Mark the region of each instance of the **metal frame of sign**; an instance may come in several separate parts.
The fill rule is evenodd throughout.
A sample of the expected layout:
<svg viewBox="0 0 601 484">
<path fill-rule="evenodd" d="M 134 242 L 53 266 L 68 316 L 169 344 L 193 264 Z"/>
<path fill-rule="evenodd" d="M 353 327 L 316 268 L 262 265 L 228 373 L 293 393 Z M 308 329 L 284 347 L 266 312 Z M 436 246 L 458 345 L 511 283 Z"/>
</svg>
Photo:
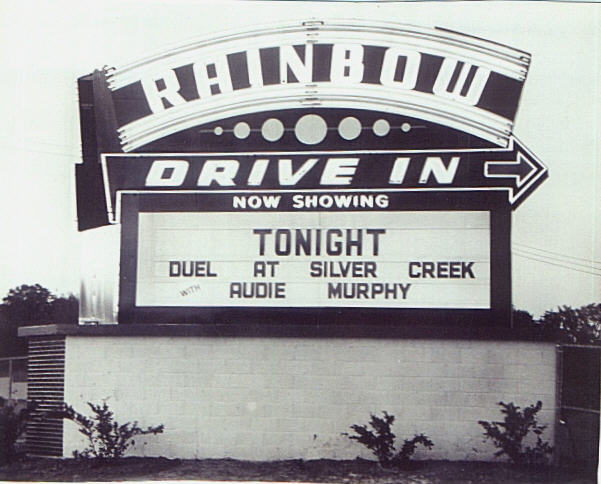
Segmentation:
<svg viewBox="0 0 601 484">
<path fill-rule="evenodd" d="M 454 193 L 451 197 L 443 193 L 416 194 L 401 192 L 393 192 L 389 211 L 445 210 L 450 211 L 473 210 L 488 210 L 490 214 L 490 309 L 402 309 L 341 307 L 293 308 L 233 306 L 227 307 L 154 307 L 136 306 L 138 231 L 138 219 L 140 212 L 229 212 L 223 208 L 229 201 L 231 207 L 231 194 L 224 193 L 196 194 L 123 194 L 122 200 L 121 271 L 120 278 L 119 323 L 202 324 L 253 325 L 253 334 L 260 335 L 274 325 L 310 327 L 334 325 L 341 325 L 348 337 L 349 327 L 391 327 L 413 325 L 444 325 L 449 328 L 458 327 L 507 327 L 510 321 L 511 301 L 511 269 L 510 260 L 507 256 L 510 250 L 511 211 L 503 194 L 498 192 Z M 364 328 L 356 330 L 361 334 L 365 332 Z"/>
</svg>

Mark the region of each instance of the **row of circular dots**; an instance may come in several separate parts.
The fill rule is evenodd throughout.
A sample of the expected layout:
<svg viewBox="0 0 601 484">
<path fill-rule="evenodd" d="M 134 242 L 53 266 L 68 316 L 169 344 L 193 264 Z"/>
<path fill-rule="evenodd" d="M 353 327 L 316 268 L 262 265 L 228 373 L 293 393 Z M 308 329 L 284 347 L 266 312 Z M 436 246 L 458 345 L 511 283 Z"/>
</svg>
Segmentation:
<svg viewBox="0 0 601 484">
<path fill-rule="evenodd" d="M 308 114 L 301 117 L 297 122 L 294 128 L 294 133 L 298 141 L 304 144 L 310 145 L 314 145 L 323 141 L 327 135 L 328 129 L 327 123 L 321 116 L 313 114 Z M 338 133 L 344 140 L 354 140 L 359 136 L 364 128 L 359 120 L 354 117 L 346 117 L 339 122 L 337 129 Z M 261 133 L 264 139 L 270 142 L 275 142 L 281 139 L 286 129 L 281 121 L 275 118 L 269 118 L 262 124 Z M 384 119 L 379 119 L 373 123 L 372 130 L 375 135 L 381 137 L 385 136 L 390 133 L 391 128 L 390 123 Z M 233 135 L 239 139 L 245 139 L 250 135 L 251 129 L 248 123 L 244 122 L 239 122 L 234 126 Z M 406 133 L 412 129 L 410 123 L 403 123 L 399 128 Z M 214 134 L 219 136 L 223 134 L 224 130 L 220 125 L 213 129 Z"/>
</svg>

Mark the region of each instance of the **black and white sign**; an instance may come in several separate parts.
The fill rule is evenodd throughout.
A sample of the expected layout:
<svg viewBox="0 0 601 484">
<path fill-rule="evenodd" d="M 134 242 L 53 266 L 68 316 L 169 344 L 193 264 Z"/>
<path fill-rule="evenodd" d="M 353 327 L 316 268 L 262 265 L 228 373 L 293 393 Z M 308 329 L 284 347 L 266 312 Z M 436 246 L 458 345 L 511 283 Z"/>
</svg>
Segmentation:
<svg viewBox="0 0 601 484">
<path fill-rule="evenodd" d="M 120 193 L 142 193 L 184 191 L 188 193 L 216 190 L 235 191 L 269 190 L 275 193 L 282 190 L 325 190 L 333 187 L 348 189 L 372 189 L 413 192 L 428 191 L 500 191 L 506 193 L 508 201 L 514 209 L 546 176 L 546 167 L 534 156 L 512 139 L 509 149 L 472 149 L 448 151 L 442 150 L 416 150 L 398 151 L 374 150 L 338 152 L 285 152 L 197 154 L 192 153 L 170 154 L 152 153 L 103 155 L 102 159 L 107 197 L 107 208 L 113 222 L 119 221 Z M 250 197 L 249 208 L 278 208 L 279 198 L 275 196 L 256 202 L 257 197 L 247 196 L 234 197 L 233 208 L 247 208 L 247 201 Z M 340 198 L 335 202 L 337 208 L 349 208 L 350 202 Z M 293 208 L 301 209 L 306 206 L 299 194 Z M 322 209 L 332 207 L 321 204 Z"/>
<path fill-rule="evenodd" d="M 250 317 L 282 323 L 282 310 L 292 310 L 295 322 L 361 321 L 384 311 L 388 321 L 444 321 L 471 325 L 508 324 L 511 309 L 510 216 L 547 176 L 546 166 L 513 135 L 513 125 L 531 57 L 519 49 L 443 29 L 374 22 L 310 20 L 233 32 L 194 42 L 139 61 L 103 69 L 79 80 L 84 163 L 77 168 L 79 221 L 81 229 L 121 222 L 120 322 L 213 322 L 224 319 L 238 323 Z"/>
<path fill-rule="evenodd" d="M 229 213 L 225 218 L 222 213 L 153 212 L 139 214 L 136 304 L 140 306 L 219 306 L 439 308 L 490 309 L 490 225 L 488 212 L 397 212 L 373 211 L 368 214 L 357 212 L 319 212 L 295 213 L 293 219 L 288 212 Z"/>
</svg>

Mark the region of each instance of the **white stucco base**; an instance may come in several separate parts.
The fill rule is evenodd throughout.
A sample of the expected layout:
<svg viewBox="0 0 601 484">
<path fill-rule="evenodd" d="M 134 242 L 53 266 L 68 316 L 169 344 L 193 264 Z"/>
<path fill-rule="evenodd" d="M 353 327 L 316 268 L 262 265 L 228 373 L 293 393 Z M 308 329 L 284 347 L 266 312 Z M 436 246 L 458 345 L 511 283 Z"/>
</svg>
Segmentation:
<svg viewBox="0 0 601 484">
<path fill-rule="evenodd" d="M 523 407 L 541 400 L 540 422 L 550 424 L 543 437 L 552 442 L 555 418 L 556 356 L 554 343 L 504 342 L 495 341 L 260 338 L 66 336 L 65 400 L 80 412 L 92 415 L 85 402 L 106 400 L 120 423 L 137 420 L 141 426 L 165 424 L 164 434 L 139 437 L 131 454 L 186 458 L 233 458 L 255 460 L 373 457 L 367 449 L 342 435 L 353 424 L 367 424 L 370 414 L 385 410 L 397 417 L 393 430 L 400 440 L 424 432 L 435 444 L 433 451 L 418 451 L 416 458 L 464 460 L 493 460 L 494 446 L 484 442 L 478 420 L 501 420 L 498 401 L 513 402 Z M 72 422 L 64 421 L 64 456 L 87 445 Z"/>
</svg>

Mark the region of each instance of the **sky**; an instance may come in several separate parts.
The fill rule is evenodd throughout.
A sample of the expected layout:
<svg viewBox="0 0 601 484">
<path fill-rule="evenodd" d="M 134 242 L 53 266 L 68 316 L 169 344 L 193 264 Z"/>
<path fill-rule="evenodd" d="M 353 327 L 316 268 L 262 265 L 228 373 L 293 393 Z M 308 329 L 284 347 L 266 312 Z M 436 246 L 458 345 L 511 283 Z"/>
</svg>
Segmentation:
<svg viewBox="0 0 601 484">
<path fill-rule="evenodd" d="M 514 135 L 549 167 L 549 177 L 512 215 L 512 253 L 513 305 L 537 316 L 560 305 L 580 306 L 601 300 L 601 4 L 533 2 L 362 2 L 212 2 L 171 0 L 67 1 L 1 0 L 0 5 L 0 90 L 2 97 L 0 124 L 2 235 L 1 246 L 0 296 L 19 284 L 41 283 L 57 294 L 78 294 L 81 274 L 90 266 L 103 267 L 111 273 L 118 247 L 119 226 L 77 233 L 73 167 L 81 160 L 76 79 L 106 65 L 117 65 L 213 32 L 260 23 L 313 18 L 352 18 L 394 21 L 430 27 L 439 26 L 505 44 L 531 53 L 532 61 L 515 122 Z"/>
</svg>

